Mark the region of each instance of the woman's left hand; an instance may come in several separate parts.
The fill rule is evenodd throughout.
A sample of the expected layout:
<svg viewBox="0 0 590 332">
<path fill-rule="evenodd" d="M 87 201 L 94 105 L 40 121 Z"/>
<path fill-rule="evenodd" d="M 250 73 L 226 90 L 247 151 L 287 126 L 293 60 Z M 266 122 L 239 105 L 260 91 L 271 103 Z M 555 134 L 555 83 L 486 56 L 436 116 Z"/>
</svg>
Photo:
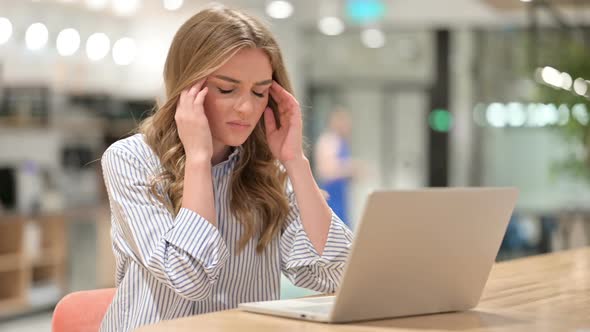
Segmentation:
<svg viewBox="0 0 590 332">
<path fill-rule="evenodd" d="M 277 128 L 274 114 L 270 107 L 266 108 L 264 114 L 267 140 L 271 151 L 275 157 L 283 164 L 287 162 L 305 158 L 302 145 L 302 116 L 299 104 L 294 96 L 287 91 L 274 80 L 270 88 L 270 94 L 277 104 L 281 127 Z"/>
</svg>

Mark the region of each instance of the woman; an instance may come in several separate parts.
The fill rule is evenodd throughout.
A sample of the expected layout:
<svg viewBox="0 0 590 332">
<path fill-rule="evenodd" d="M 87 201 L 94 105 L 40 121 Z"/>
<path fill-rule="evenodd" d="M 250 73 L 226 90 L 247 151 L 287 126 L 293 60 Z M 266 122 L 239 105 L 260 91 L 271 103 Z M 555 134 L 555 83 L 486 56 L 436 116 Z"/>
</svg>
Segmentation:
<svg viewBox="0 0 590 332">
<path fill-rule="evenodd" d="M 358 175 L 358 169 L 356 161 L 352 160 L 350 142 L 351 130 L 352 126 L 349 114 L 339 107 L 329 114 L 327 130 L 319 136 L 316 148 L 317 174 L 321 183 L 321 187 L 328 195 L 329 199 L 328 203 L 331 208 L 349 228 L 351 227 L 350 220 L 348 216 L 349 196 L 348 198 L 351 182 Z"/>
<path fill-rule="evenodd" d="M 278 45 L 268 30 L 257 20 L 241 12 L 225 8 L 214 8 L 200 12 L 188 20 L 175 35 L 166 60 L 164 75 L 167 101 L 139 126 L 139 133 L 111 145 L 103 155 L 102 166 L 111 207 L 113 248 L 117 263 L 117 293 L 103 320 L 101 331 L 129 331 L 139 326 L 163 320 L 233 308 L 240 303 L 278 299 L 280 292 L 280 272 L 284 273 L 295 285 L 326 293 L 334 292 L 338 286 L 352 237 L 351 232 L 331 210 L 312 176 L 309 164 L 302 150 L 302 120 L 299 106 L 293 95 Z"/>
</svg>

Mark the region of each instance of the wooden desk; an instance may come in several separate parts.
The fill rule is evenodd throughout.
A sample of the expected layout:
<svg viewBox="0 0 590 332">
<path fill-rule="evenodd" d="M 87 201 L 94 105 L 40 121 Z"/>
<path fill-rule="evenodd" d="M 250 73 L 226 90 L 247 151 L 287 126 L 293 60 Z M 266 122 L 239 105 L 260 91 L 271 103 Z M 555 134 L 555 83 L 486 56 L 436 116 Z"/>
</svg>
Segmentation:
<svg viewBox="0 0 590 332">
<path fill-rule="evenodd" d="M 590 246 L 580 249 L 520 259 L 496 264 L 493 269 L 478 308 L 467 312 L 422 316 L 336 325 L 300 321 L 231 310 L 166 321 L 136 330 L 143 332 L 170 331 L 303 331 L 307 332 L 350 331 L 525 331 L 555 331 L 590 332 Z"/>
</svg>

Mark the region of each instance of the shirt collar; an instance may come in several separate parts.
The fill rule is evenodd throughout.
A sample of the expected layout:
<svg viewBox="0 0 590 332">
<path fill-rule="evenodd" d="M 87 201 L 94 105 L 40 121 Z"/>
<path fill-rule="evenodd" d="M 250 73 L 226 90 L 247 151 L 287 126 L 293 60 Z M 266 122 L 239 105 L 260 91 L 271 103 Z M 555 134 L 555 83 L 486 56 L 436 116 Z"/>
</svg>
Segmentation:
<svg viewBox="0 0 590 332">
<path fill-rule="evenodd" d="M 243 149 L 242 145 L 237 147 L 233 148 L 233 150 L 227 159 L 213 166 L 212 169 L 213 174 L 215 177 L 224 175 L 230 172 L 234 167 L 239 159 Z"/>
</svg>

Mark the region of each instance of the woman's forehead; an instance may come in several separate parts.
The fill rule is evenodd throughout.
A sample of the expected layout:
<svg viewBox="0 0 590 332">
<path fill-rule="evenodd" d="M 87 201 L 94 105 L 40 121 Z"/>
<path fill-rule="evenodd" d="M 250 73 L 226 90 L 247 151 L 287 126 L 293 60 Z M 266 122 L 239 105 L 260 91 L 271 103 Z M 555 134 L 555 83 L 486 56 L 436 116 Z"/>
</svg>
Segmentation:
<svg viewBox="0 0 590 332">
<path fill-rule="evenodd" d="M 219 78 L 220 76 L 233 79 L 240 82 L 253 84 L 259 82 L 263 82 L 272 78 L 272 67 L 269 58 L 263 50 L 259 49 L 242 49 L 234 55 L 223 65 L 210 76 Z"/>
</svg>

